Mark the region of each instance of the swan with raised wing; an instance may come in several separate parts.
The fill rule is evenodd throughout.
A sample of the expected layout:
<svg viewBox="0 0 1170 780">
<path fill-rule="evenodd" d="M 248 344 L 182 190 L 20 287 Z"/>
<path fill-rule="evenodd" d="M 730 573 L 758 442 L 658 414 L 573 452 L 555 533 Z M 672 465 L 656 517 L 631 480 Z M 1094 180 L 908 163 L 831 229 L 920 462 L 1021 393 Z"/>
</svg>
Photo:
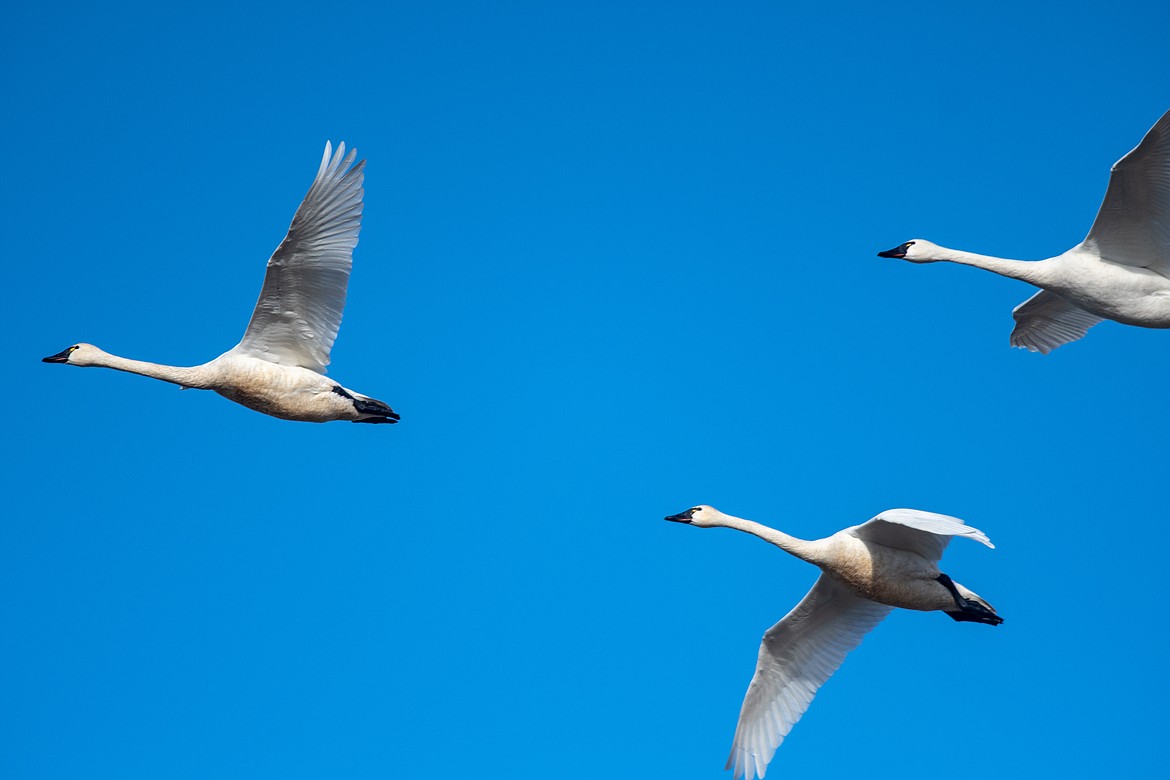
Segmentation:
<svg viewBox="0 0 1170 780">
<path fill-rule="evenodd" d="M 1088 329 L 1105 319 L 1148 328 L 1170 328 L 1170 110 L 1148 132 L 1141 143 L 1113 166 L 1107 191 L 1092 228 L 1083 242 L 1058 256 L 1038 261 L 1011 260 L 949 249 L 921 239 L 910 240 L 893 249 L 877 253 L 881 257 L 903 259 L 914 263 L 949 262 L 978 267 L 1037 286 L 1042 290 L 1014 309 L 1015 326 L 1010 337 L 1010 345 L 1044 353 L 1084 336 Z"/>
<path fill-rule="evenodd" d="M 106 367 L 159 379 L 186 388 L 208 389 L 249 408 L 282 419 L 313 422 L 340 420 L 365 423 L 395 423 L 400 417 L 387 404 L 345 387 L 324 375 L 344 310 L 353 252 L 358 240 L 363 207 L 364 160 L 354 165 L 355 151 L 346 156 L 344 142 L 339 144 L 335 155 L 327 141 L 317 176 L 296 212 L 287 235 L 269 259 L 261 294 L 241 343 L 204 365 L 179 367 L 122 358 L 85 343 L 77 343 L 42 361 L 72 365 Z"/>
<path fill-rule="evenodd" d="M 750 533 L 822 569 L 822 574 L 800 603 L 764 634 L 755 671 L 744 700 L 726 768 L 733 769 L 733 778 L 763 778 L 776 749 L 805 711 L 821 685 L 836 671 L 849 651 L 895 607 L 925 611 L 941 610 L 955 620 L 996 625 L 1004 622 L 989 603 L 939 570 L 938 561 L 952 536 L 966 537 L 994 547 L 985 534 L 953 517 L 911 509 L 889 509 L 861 525 L 849 527 L 821 540 L 805 541 L 749 520 L 731 516 L 702 504 L 664 519 L 701 527 L 726 527 Z"/>
</svg>

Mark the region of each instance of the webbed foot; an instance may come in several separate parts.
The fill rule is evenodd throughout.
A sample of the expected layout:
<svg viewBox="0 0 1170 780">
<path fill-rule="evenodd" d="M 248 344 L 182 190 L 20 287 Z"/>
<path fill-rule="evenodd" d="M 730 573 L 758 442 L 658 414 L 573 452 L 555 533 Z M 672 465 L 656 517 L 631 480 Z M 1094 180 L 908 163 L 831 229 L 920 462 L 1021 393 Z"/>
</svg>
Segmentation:
<svg viewBox="0 0 1170 780">
<path fill-rule="evenodd" d="M 974 622 L 987 624 L 995 626 L 1004 622 L 1003 618 L 999 617 L 996 613 L 977 603 L 969 600 L 964 599 L 958 611 L 946 611 L 945 613 L 957 622 Z"/>
<path fill-rule="evenodd" d="M 967 599 L 961 596 L 953 581 L 948 575 L 940 573 L 936 580 L 948 590 L 955 602 L 958 610 L 943 610 L 947 615 L 957 622 L 975 622 L 996 626 L 1005 621 L 992 610 L 975 601 Z"/>
</svg>

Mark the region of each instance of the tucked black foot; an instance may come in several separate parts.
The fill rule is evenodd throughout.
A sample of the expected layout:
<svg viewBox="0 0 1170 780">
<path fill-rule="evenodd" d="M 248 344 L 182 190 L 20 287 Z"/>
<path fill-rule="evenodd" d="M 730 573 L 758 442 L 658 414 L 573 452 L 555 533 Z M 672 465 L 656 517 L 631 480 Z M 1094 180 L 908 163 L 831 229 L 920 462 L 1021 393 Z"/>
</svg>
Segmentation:
<svg viewBox="0 0 1170 780">
<path fill-rule="evenodd" d="M 992 611 L 975 602 L 965 599 L 961 609 L 957 611 L 949 611 L 945 613 L 957 622 L 975 622 L 997 626 L 1005 621 Z"/>
<path fill-rule="evenodd" d="M 353 420 L 350 422 L 357 423 L 382 424 L 393 424 L 397 423 L 399 419 L 398 415 L 396 415 L 392 418 L 382 417 L 375 417 Z"/>
<path fill-rule="evenodd" d="M 371 398 L 357 398 L 339 386 L 334 386 L 331 391 L 351 401 L 357 411 L 364 414 L 376 415 L 378 417 L 355 420 L 351 422 L 366 423 L 395 423 L 399 421 L 400 417 L 389 405 Z"/>
<path fill-rule="evenodd" d="M 1004 622 L 996 613 L 979 603 L 962 597 L 951 579 L 948 575 L 940 573 L 936 580 L 946 587 L 955 601 L 958 609 L 953 611 L 948 610 L 944 612 L 957 622 L 974 622 L 992 625 L 998 625 Z"/>
<path fill-rule="evenodd" d="M 391 407 L 384 403 L 373 399 L 365 399 L 355 398 L 353 401 L 354 406 L 359 412 L 379 415 L 390 418 L 393 421 L 398 421 L 401 417 L 391 409 Z"/>
</svg>

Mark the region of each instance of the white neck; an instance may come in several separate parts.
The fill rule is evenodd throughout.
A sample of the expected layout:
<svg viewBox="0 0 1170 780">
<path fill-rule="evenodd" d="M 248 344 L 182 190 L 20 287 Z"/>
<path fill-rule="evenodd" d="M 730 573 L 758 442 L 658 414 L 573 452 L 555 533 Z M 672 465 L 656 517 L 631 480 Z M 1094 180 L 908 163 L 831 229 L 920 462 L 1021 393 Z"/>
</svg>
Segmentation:
<svg viewBox="0 0 1170 780">
<path fill-rule="evenodd" d="M 934 259 L 981 268 L 1003 276 L 1023 281 L 1042 288 L 1051 278 L 1051 268 L 1048 261 L 1025 261 L 1000 258 L 941 247 L 933 254 Z"/>
<path fill-rule="evenodd" d="M 103 352 L 100 356 L 87 365 L 110 368 L 153 378 L 189 388 L 211 389 L 214 385 L 207 373 L 205 366 L 187 367 L 177 367 L 130 359 Z"/>
<path fill-rule="evenodd" d="M 753 521 L 721 513 L 719 525 L 752 534 L 801 559 L 818 565 L 818 557 L 819 546 L 817 542 L 804 540 L 789 535 L 777 530 Z"/>
</svg>

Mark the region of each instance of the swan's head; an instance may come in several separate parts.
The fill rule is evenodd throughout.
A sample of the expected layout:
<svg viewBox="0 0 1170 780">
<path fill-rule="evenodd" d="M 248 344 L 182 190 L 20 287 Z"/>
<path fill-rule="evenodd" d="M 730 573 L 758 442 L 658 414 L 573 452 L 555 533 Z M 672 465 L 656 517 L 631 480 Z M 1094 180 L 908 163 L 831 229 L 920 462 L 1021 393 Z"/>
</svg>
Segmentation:
<svg viewBox="0 0 1170 780">
<path fill-rule="evenodd" d="M 917 263 L 924 263 L 935 262 L 939 260 L 938 253 L 939 247 L 931 242 L 920 239 L 915 239 L 906 242 L 893 249 L 877 253 L 879 257 L 901 259 Z"/>
<path fill-rule="evenodd" d="M 721 521 L 725 516 L 722 512 L 708 505 L 698 505 L 678 514 L 665 517 L 666 521 L 678 522 L 701 527 L 715 527 L 724 525 Z"/>
<path fill-rule="evenodd" d="M 94 365 L 97 359 L 105 353 L 93 345 L 85 343 L 79 343 L 65 349 L 59 353 L 43 358 L 41 362 L 50 363 L 63 363 L 72 365 L 85 366 Z"/>
</svg>

